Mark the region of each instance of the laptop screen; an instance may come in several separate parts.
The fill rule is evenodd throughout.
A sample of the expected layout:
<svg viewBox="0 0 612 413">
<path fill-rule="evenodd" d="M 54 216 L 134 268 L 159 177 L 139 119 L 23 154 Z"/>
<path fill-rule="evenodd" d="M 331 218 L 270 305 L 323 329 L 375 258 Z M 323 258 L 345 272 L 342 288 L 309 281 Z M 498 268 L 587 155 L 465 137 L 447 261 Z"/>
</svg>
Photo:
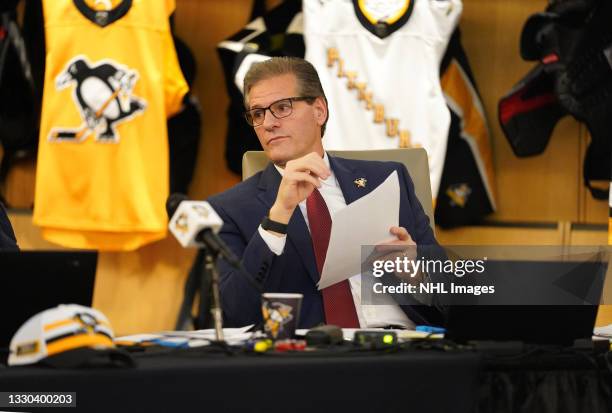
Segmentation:
<svg viewBox="0 0 612 413">
<path fill-rule="evenodd" d="M 8 349 L 11 338 L 20 326 L 32 316 L 46 309 L 54 307 L 60 304 L 80 304 L 86 306 L 92 306 L 95 275 L 98 256 L 97 252 L 87 251 L 0 251 L 0 269 L 2 288 L 1 287 L 0 310 L 1 317 L 0 328 L 0 347 L 4 360 L 8 353 Z"/>
<path fill-rule="evenodd" d="M 464 300 L 458 305 L 451 305 L 446 308 L 448 337 L 457 341 L 484 340 L 504 341 L 509 340 L 533 343 L 570 344 L 577 339 L 587 339 L 592 336 L 599 303 L 601 298 L 607 266 L 605 262 L 589 261 L 585 262 L 567 261 L 489 261 L 487 265 L 487 278 L 496 288 L 494 295 L 472 296 L 470 300 Z"/>
</svg>

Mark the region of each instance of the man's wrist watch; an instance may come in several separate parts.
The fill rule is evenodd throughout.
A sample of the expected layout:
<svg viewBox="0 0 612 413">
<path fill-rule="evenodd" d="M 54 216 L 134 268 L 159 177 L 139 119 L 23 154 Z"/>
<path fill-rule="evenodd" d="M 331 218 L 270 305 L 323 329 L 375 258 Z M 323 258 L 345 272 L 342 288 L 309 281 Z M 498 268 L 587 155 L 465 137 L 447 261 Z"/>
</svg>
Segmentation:
<svg viewBox="0 0 612 413">
<path fill-rule="evenodd" d="M 265 230 L 267 230 L 282 234 L 286 234 L 287 232 L 288 225 L 287 224 L 283 224 L 279 222 L 271 220 L 268 216 L 264 217 L 264 218 L 261 223 L 261 227 Z"/>
</svg>

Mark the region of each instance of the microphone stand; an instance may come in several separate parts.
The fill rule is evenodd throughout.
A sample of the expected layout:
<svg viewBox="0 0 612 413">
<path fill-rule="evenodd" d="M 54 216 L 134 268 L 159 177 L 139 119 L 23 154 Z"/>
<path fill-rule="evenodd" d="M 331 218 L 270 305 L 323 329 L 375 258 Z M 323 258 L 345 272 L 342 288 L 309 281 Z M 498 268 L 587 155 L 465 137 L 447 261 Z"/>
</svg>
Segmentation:
<svg viewBox="0 0 612 413">
<path fill-rule="evenodd" d="M 223 332 L 221 303 L 219 289 L 219 274 L 215 264 L 219 253 L 213 253 L 210 248 L 202 247 L 199 250 L 193 266 L 186 281 L 184 289 L 184 298 L 181 307 L 176 325 L 176 330 L 186 330 L 192 327 L 196 329 L 203 329 L 208 328 L 211 324 L 211 317 L 215 330 L 216 341 L 224 341 L 224 336 Z M 194 318 L 191 313 L 195 296 L 198 291 L 200 296 L 198 312 Z"/>
<path fill-rule="evenodd" d="M 212 299 L 210 302 L 210 313 L 213 318 L 215 331 L 216 341 L 220 342 L 224 341 L 222 314 L 219 287 L 219 276 L 216 264 L 217 254 L 211 253 L 209 248 L 204 248 L 205 260 L 205 274 L 208 275 L 211 281 Z M 204 312 L 206 306 L 204 297 L 201 292 L 200 299 L 200 315 L 204 309 Z"/>
<path fill-rule="evenodd" d="M 210 238 L 203 237 L 203 244 L 208 246 L 201 246 L 194 263 L 190 271 L 184 287 L 184 295 L 176 325 L 176 330 L 182 330 L 189 329 L 188 321 L 191 321 L 196 329 L 209 328 L 211 315 L 215 330 L 216 339 L 219 343 L 224 341 L 222 313 L 219 285 L 219 274 L 216 264 L 217 258 L 222 257 L 262 295 L 262 287 L 248 273 L 237 258 L 226 248 L 222 248 L 222 243 L 210 241 Z M 195 296 L 199 288 L 200 294 L 200 302 L 197 317 L 193 317 L 191 313 Z"/>
<path fill-rule="evenodd" d="M 187 234 L 194 239 L 186 239 L 184 231 L 175 232 L 174 224 L 170 225 L 171 231 L 183 247 L 194 246 L 199 246 L 200 250 L 185 282 L 183 299 L 176 324 L 176 330 L 188 329 L 192 326 L 198 329 L 209 328 L 211 316 L 213 320 L 217 342 L 224 342 L 223 324 L 219 284 L 219 275 L 216 265 L 217 258 L 221 257 L 241 274 L 258 292 L 263 293 L 262 288 L 245 270 L 240 261 L 223 241 L 214 231 L 215 225 L 220 226 L 222 221 L 209 204 L 205 202 L 200 205 L 203 210 L 195 215 L 201 215 L 206 211 L 210 212 L 210 220 L 200 220 L 196 226 L 197 232 Z M 166 202 L 166 209 L 171 222 L 187 198 L 185 194 L 172 194 Z M 200 300 L 197 317 L 193 316 L 192 312 L 194 300 L 199 289 L 200 295 Z M 186 204 L 182 213 L 187 218 L 197 210 L 196 206 Z M 178 216 L 175 221 L 182 217 Z"/>
</svg>

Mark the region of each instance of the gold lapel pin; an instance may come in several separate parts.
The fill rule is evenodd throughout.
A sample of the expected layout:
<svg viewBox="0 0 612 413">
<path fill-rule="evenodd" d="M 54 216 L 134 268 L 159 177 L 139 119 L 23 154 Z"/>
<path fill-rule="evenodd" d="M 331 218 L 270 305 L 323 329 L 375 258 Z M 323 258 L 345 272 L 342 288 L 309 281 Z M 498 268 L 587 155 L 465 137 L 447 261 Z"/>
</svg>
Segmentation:
<svg viewBox="0 0 612 413">
<path fill-rule="evenodd" d="M 362 178 L 355 179 L 354 182 L 358 189 L 359 188 L 365 188 L 367 183 L 367 179 L 366 179 L 362 177 Z"/>
</svg>

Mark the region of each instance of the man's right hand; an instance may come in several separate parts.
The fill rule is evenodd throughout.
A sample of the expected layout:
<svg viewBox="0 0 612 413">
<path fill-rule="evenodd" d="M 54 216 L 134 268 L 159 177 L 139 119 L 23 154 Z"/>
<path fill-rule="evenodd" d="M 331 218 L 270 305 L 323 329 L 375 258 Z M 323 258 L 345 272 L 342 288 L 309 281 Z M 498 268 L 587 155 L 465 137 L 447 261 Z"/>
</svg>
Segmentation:
<svg viewBox="0 0 612 413">
<path fill-rule="evenodd" d="M 285 224 L 287 225 L 296 207 L 312 193 L 314 189 L 321 186 L 320 179 L 326 179 L 332 174 L 320 154 L 313 152 L 300 158 L 286 162 L 284 172 L 275 202 L 270 210 L 269 217 L 271 220 Z"/>
</svg>

